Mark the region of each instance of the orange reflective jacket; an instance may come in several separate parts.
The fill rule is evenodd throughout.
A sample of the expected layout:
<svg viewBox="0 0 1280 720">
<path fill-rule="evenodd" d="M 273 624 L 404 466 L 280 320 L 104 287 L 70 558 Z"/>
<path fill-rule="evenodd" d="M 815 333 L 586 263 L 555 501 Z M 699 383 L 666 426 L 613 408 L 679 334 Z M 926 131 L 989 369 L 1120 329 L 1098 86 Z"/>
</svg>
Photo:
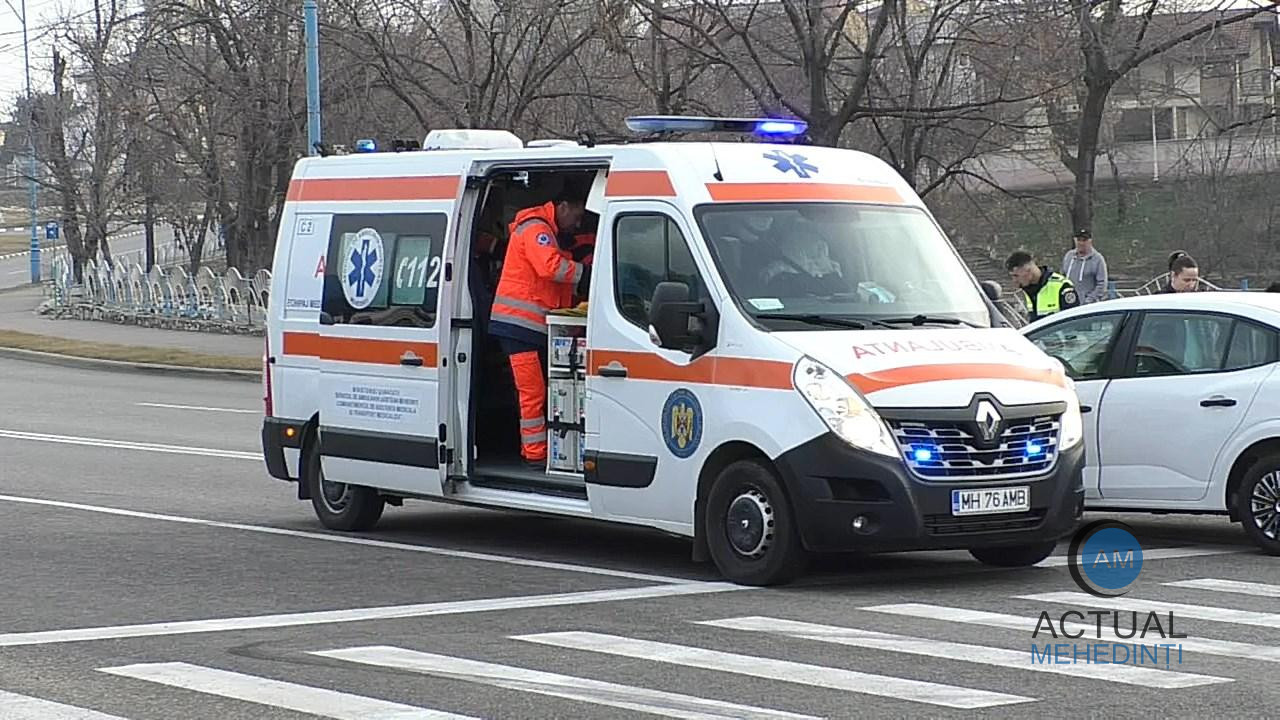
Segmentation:
<svg viewBox="0 0 1280 720">
<path fill-rule="evenodd" d="M 491 314 L 491 334 L 537 343 L 546 343 L 545 316 L 549 310 L 571 307 L 574 289 L 585 271 L 584 263 L 576 262 L 558 246 L 553 202 L 519 211 L 510 226 L 510 238 Z"/>
</svg>

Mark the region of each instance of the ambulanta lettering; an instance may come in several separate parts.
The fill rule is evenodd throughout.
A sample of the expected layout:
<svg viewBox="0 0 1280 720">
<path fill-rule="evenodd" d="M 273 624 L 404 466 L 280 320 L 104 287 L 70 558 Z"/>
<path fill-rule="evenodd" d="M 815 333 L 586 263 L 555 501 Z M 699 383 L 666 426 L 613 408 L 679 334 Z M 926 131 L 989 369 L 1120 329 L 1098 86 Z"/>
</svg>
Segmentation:
<svg viewBox="0 0 1280 720">
<path fill-rule="evenodd" d="M 418 399 L 402 395 L 401 391 L 393 388 L 383 388 L 368 386 L 352 386 L 349 392 L 335 392 L 335 406 L 346 411 L 348 416 L 370 418 L 382 420 L 401 421 L 406 416 L 417 415 L 419 403 Z"/>
<path fill-rule="evenodd" d="M 904 353 L 956 352 L 982 353 L 987 352 L 997 352 L 1009 354 L 1021 354 L 1019 349 L 1002 343 L 965 339 L 956 340 L 929 340 L 921 341 L 911 340 L 867 343 L 852 346 L 856 359 Z"/>
</svg>

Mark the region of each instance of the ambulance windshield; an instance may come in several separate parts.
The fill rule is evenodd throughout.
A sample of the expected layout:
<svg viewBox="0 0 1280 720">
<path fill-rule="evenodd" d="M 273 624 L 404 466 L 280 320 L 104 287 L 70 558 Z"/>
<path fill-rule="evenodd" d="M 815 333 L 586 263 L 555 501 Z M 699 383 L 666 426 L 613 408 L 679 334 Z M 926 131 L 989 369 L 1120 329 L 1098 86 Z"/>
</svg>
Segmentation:
<svg viewBox="0 0 1280 720">
<path fill-rule="evenodd" d="M 728 287 L 746 310 L 771 329 L 799 329 L 796 320 L 807 320 L 810 327 L 858 326 L 857 320 L 901 323 L 922 315 L 932 324 L 991 327 L 991 320 L 982 293 L 933 221 L 922 210 L 841 203 L 707 204 L 694 212 Z"/>
</svg>

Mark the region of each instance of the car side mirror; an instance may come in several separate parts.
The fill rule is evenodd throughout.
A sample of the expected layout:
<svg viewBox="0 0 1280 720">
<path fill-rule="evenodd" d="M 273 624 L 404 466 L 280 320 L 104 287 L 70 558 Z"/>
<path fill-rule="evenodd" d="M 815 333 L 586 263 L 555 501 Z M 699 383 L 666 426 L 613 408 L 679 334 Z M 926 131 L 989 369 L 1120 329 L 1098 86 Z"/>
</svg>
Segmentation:
<svg viewBox="0 0 1280 720">
<path fill-rule="evenodd" d="M 1003 290 L 999 284 L 993 281 L 988 280 L 980 283 L 982 290 L 988 299 L 994 302 L 998 302 L 1001 298 L 1003 294 Z"/>
<path fill-rule="evenodd" d="M 661 282 L 654 288 L 649 315 L 650 333 L 660 348 L 689 351 L 702 343 L 704 327 L 697 317 L 706 310 L 703 301 L 689 301 L 690 291 L 687 284 L 679 282 Z"/>
</svg>

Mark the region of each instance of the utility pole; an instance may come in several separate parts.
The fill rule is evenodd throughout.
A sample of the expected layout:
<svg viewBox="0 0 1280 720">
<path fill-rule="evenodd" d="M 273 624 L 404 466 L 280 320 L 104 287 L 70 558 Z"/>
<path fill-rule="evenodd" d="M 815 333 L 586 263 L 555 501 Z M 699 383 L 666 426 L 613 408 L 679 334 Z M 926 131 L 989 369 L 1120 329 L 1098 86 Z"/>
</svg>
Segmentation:
<svg viewBox="0 0 1280 720">
<path fill-rule="evenodd" d="M 321 126 L 319 80 L 317 0 L 303 0 L 304 30 L 305 35 L 308 126 L 308 155 L 319 155 L 317 146 L 321 141 Z"/>
<path fill-rule="evenodd" d="M 34 118 L 34 101 L 31 86 L 27 14 L 25 0 L 21 1 L 21 18 L 23 30 L 24 63 L 26 83 L 27 109 L 27 118 L 29 207 L 31 228 L 30 243 L 30 276 L 32 284 L 40 282 L 41 274 L 38 209 L 37 170 Z"/>
</svg>

